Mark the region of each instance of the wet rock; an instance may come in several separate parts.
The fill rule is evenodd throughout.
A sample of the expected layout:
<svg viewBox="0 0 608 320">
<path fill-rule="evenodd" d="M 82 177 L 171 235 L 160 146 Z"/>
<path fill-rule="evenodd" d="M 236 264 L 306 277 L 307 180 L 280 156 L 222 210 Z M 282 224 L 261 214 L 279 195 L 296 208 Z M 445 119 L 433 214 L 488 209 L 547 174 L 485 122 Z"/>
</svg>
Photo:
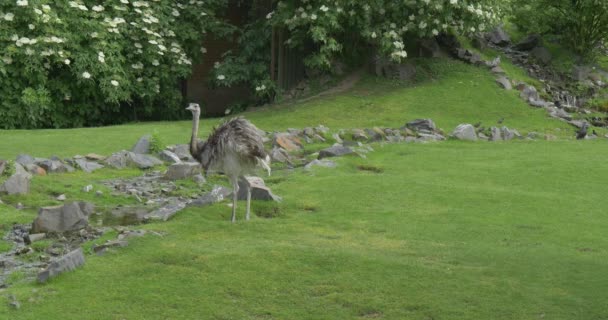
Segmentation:
<svg viewBox="0 0 608 320">
<path fill-rule="evenodd" d="M 212 191 L 196 199 L 189 203 L 189 206 L 207 206 L 215 203 L 220 202 L 227 198 L 232 194 L 232 190 L 222 186 L 215 186 Z"/>
<path fill-rule="evenodd" d="M 321 150 L 319 153 L 318 159 L 320 160 L 324 158 L 331 157 L 338 157 L 346 155 L 351 154 L 354 152 L 351 148 L 339 145 L 337 145 Z"/>
<path fill-rule="evenodd" d="M 164 150 L 159 154 L 159 158 L 163 161 L 167 163 L 172 164 L 180 163 L 182 162 L 179 156 L 176 154 L 168 150 Z"/>
<path fill-rule="evenodd" d="M 454 131 L 452 132 L 452 136 L 456 138 L 456 139 L 470 141 L 477 141 L 478 139 L 474 126 L 470 124 L 460 124 L 460 125 L 456 127 Z"/>
<path fill-rule="evenodd" d="M 34 221 L 32 225 L 32 233 L 51 232 L 55 232 L 62 233 L 62 232 L 79 230 L 85 228 L 88 224 L 88 216 L 94 211 L 94 207 L 92 204 L 84 202 L 73 202 L 62 206 L 42 207 L 39 211 L 38 216 Z"/>
<path fill-rule="evenodd" d="M 540 35 L 536 34 L 531 34 L 526 37 L 519 42 L 513 47 L 515 50 L 522 51 L 529 51 L 540 45 L 542 40 Z"/>
<path fill-rule="evenodd" d="M 512 86 L 510 80 L 506 77 L 503 76 L 496 79 L 496 83 L 501 87 L 506 90 L 511 90 L 512 88 Z"/>
<path fill-rule="evenodd" d="M 136 154 L 146 154 L 150 153 L 150 148 L 151 142 L 150 144 L 151 139 L 151 135 L 143 135 L 132 148 L 131 151 L 132 152 Z"/>
<path fill-rule="evenodd" d="M 254 200 L 272 201 L 279 202 L 282 200 L 279 196 L 273 194 L 270 188 L 266 187 L 263 179 L 259 177 L 247 177 L 239 180 L 239 190 L 237 196 L 239 200 L 247 200 L 247 185 L 249 185 L 251 189 L 251 199 Z"/>
<path fill-rule="evenodd" d="M 316 166 L 328 168 L 334 168 L 338 165 L 333 161 L 325 159 L 321 160 L 315 159 L 304 166 L 304 169 L 308 171 L 309 170 Z"/>
<path fill-rule="evenodd" d="M 406 123 L 405 127 L 411 130 L 421 133 L 434 133 L 436 130 L 436 126 L 434 122 L 430 119 L 416 119 L 416 120 Z"/>
<path fill-rule="evenodd" d="M 165 174 L 164 178 L 170 180 L 177 180 L 191 178 L 198 174 L 200 174 L 201 168 L 199 163 L 187 162 L 183 163 L 177 163 L 172 165 L 168 167 L 167 171 Z"/>
<path fill-rule="evenodd" d="M 290 152 L 301 150 L 303 146 L 300 139 L 296 136 L 291 134 L 285 133 L 278 133 L 274 135 L 274 145 L 282 148 Z"/>
<path fill-rule="evenodd" d="M 83 249 L 79 248 L 74 250 L 58 259 L 54 261 L 44 270 L 38 274 L 37 279 L 39 283 L 45 283 L 47 280 L 60 274 L 66 272 L 73 270 L 79 267 L 85 263 L 85 258 L 82 250 Z"/>
<path fill-rule="evenodd" d="M 95 162 L 88 161 L 84 159 L 76 159 L 74 160 L 78 167 L 79 167 L 84 171 L 88 173 L 104 168 L 104 166 L 99 164 Z"/>
</svg>

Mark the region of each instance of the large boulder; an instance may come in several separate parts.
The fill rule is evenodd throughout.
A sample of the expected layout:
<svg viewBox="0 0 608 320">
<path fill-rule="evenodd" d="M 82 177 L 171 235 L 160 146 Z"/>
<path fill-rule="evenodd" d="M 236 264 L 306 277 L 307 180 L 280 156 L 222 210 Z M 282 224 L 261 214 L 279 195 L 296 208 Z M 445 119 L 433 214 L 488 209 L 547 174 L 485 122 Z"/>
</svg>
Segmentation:
<svg viewBox="0 0 608 320">
<path fill-rule="evenodd" d="M 45 283 L 48 279 L 56 276 L 62 273 L 73 270 L 77 268 L 85 263 L 85 259 L 84 254 L 82 248 L 77 248 L 79 249 L 74 250 L 54 261 L 44 270 L 39 273 L 37 277 L 38 282 Z"/>
<path fill-rule="evenodd" d="M 452 132 L 452 136 L 457 139 L 462 140 L 473 141 L 477 141 L 478 138 L 474 126 L 470 124 L 460 124 L 460 125 L 456 127 L 454 131 Z"/>
<path fill-rule="evenodd" d="M 177 163 L 172 165 L 168 167 L 167 171 L 164 176 L 165 179 L 172 180 L 177 180 L 191 178 L 200 173 L 201 170 L 200 163 L 187 162 L 185 163 Z"/>
<path fill-rule="evenodd" d="M 25 170 L 19 163 L 15 163 L 15 173 L 4 182 L 0 187 L 0 193 L 5 193 L 10 195 L 17 194 L 28 194 L 30 190 L 30 183 L 32 175 Z"/>
<path fill-rule="evenodd" d="M 499 26 L 500 27 L 497 27 L 492 31 L 488 33 L 486 37 L 488 41 L 496 45 L 501 46 L 506 46 L 510 44 L 511 40 L 508 34 Z"/>
<path fill-rule="evenodd" d="M 274 194 L 272 192 L 270 188 L 266 187 L 263 179 L 258 177 L 247 177 L 239 180 L 239 190 L 237 196 L 239 200 L 247 200 L 247 186 L 251 187 L 251 199 L 256 200 L 273 201 L 280 202 L 282 199 Z"/>
<path fill-rule="evenodd" d="M 416 120 L 406 123 L 405 127 L 414 131 L 424 133 L 434 133 L 436 130 L 436 126 L 434 122 L 430 119 L 416 119 Z"/>
<path fill-rule="evenodd" d="M 79 230 L 85 228 L 88 224 L 88 216 L 93 213 L 95 207 L 91 203 L 83 202 L 72 202 L 62 206 L 44 207 L 40 208 L 38 216 L 34 221 L 32 225 L 32 233 L 51 232 L 55 232 L 59 233 Z"/>
<path fill-rule="evenodd" d="M 339 145 L 337 145 L 324 149 L 319 152 L 318 159 L 320 160 L 324 158 L 331 157 L 338 157 L 354 153 L 354 152 L 351 148 Z"/>
<path fill-rule="evenodd" d="M 333 161 L 324 159 L 323 160 L 319 160 L 315 159 L 304 166 L 304 170 L 310 171 L 312 168 L 316 166 L 328 168 L 334 168 L 338 165 Z"/>
<path fill-rule="evenodd" d="M 131 151 L 137 154 L 146 154 L 150 153 L 151 139 L 152 137 L 149 135 L 143 135 L 132 148 Z"/>
</svg>

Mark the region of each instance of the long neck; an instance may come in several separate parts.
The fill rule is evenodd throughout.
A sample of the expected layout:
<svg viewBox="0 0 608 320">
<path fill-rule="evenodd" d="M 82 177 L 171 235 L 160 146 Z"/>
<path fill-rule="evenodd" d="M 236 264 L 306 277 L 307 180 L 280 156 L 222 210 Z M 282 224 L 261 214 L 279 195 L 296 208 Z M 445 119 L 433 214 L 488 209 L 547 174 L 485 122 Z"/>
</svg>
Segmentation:
<svg viewBox="0 0 608 320">
<path fill-rule="evenodd" d="M 197 139 L 199 127 L 199 114 L 195 112 L 193 114 L 193 124 L 191 140 L 190 145 L 190 151 L 193 156 L 198 153 L 199 149 L 198 151 Z"/>
</svg>

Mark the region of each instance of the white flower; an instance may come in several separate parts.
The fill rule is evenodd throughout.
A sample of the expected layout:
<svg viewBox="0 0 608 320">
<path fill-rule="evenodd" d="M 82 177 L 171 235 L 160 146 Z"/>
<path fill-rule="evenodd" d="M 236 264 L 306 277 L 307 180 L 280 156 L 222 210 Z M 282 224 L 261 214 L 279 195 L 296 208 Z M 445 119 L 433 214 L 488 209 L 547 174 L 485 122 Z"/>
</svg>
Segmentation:
<svg viewBox="0 0 608 320">
<path fill-rule="evenodd" d="M 64 62 L 66 65 L 70 65 L 71 61 L 69 59 L 65 59 Z"/>
<path fill-rule="evenodd" d="M 274 11 L 271 12 L 266 15 L 266 19 L 271 19 L 274 13 Z"/>
<path fill-rule="evenodd" d="M 151 44 L 156 45 L 159 43 L 155 40 L 149 40 L 148 42 Z"/>
<path fill-rule="evenodd" d="M 93 38 L 97 38 L 98 37 L 98 33 L 96 32 L 94 32 L 89 35 Z"/>
<path fill-rule="evenodd" d="M 323 4 L 320 8 L 321 11 L 326 12 L 330 9 L 326 6 L 324 5 Z"/>
<path fill-rule="evenodd" d="M 28 1 L 26 0 L 20 0 L 16 1 L 17 6 L 28 6 Z"/>
<path fill-rule="evenodd" d="M 4 63 L 8 65 L 12 64 L 13 61 L 12 58 L 8 57 L 4 57 L 3 60 Z"/>
<path fill-rule="evenodd" d="M 84 5 L 78 5 L 78 8 L 83 11 L 88 11 L 88 8 Z"/>
<path fill-rule="evenodd" d="M 114 86 L 116 87 L 119 86 L 119 82 L 115 80 L 111 80 L 111 81 L 110 83 Z"/>
<path fill-rule="evenodd" d="M 28 24 L 28 28 L 31 30 L 34 30 L 35 28 L 36 27 L 32 24 Z"/>
<path fill-rule="evenodd" d="M 104 7 L 100 5 L 95 5 L 97 6 L 93 6 L 92 9 L 94 11 L 99 12 L 104 11 Z"/>
<path fill-rule="evenodd" d="M 180 16 L 180 14 L 178 10 L 177 9 L 173 9 L 172 14 L 173 16 L 178 17 Z"/>
<path fill-rule="evenodd" d="M 457 4 L 457 0 L 450 0 L 450 4 L 454 5 Z"/>
<path fill-rule="evenodd" d="M 137 81 L 138 82 L 142 82 L 143 80 L 144 79 L 140 77 L 136 79 Z"/>
<path fill-rule="evenodd" d="M 125 4 L 129 4 L 129 1 L 127 0 L 120 0 L 121 3 Z"/>
<path fill-rule="evenodd" d="M 438 30 L 434 29 L 433 28 L 432 33 L 433 35 L 437 36 L 439 34 Z"/>
<path fill-rule="evenodd" d="M 311 16 L 311 20 L 316 20 L 317 18 L 316 14 L 312 14 Z"/>
<path fill-rule="evenodd" d="M 218 74 L 217 79 L 221 81 L 225 80 L 226 76 L 225 78 L 225 75 L 219 75 Z"/>
<path fill-rule="evenodd" d="M 42 5 L 42 9 L 43 11 L 48 13 L 49 11 L 50 13 L 51 8 L 50 6 L 45 4 L 46 5 Z"/>
<path fill-rule="evenodd" d="M 205 47 L 201 47 L 200 51 L 202 51 L 200 52 L 204 54 L 208 51 L 207 50 Z"/>
<path fill-rule="evenodd" d="M 87 79 L 91 78 L 91 74 L 85 71 L 85 72 L 82 73 L 82 77 L 85 79 Z"/>
<path fill-rule="evenodd" d="M 35 8 L 34 10 L 36 14 L 42 15 L 40 14 L 44 13 L 39 9 Z"/>
<path fill-rule="evenodd" d="M 161 65 L 160 64 L 158 60 L 153 60 L 152 63 L 152 65 L 157 66 Z"/>
<path fill-rule="evenodd" d="M 375 39 L 377 36 L 378 35 L 374 32 L 372 32 L 371 37 Z"/>
<path fill-rule="evenodd" d="M 425 23 L 424 21 L 420 23 L 419 26 L 420 29 L 425 29 L 427 25 L 426 22 Z"/>
<path fill-rule="evenodd" d="M 14 14 L 9 12 L 10 13 L 6 13 L 4 16 L 4 20 L 9 21 L 13 21 L 14 17 Z"/>
</svg>

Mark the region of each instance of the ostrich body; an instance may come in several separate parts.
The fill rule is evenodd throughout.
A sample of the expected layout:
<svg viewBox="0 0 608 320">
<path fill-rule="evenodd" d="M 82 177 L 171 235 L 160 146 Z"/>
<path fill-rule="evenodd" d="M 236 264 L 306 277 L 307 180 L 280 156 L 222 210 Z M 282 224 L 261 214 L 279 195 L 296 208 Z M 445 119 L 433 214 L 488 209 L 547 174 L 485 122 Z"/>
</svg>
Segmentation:
<svg viewBox="0 0 608 320">
<path fill-rule="evenodd" d="M 253 124 L 242 118 L 234 118 L 215 128 L 206 141 L 202 142 L 197 139 L 199 126 L 200 108 L 198 104 L 191 103 L 187 109 L 193 113 L 193 125 L 190 146 L 190 153 L 202 166 L 206 175 L 210 171 L 221 171 L 227 175 L 233 187 L 233 201 L 231 222 L 236 222 L 236 215 L 237 199 L 239 187 L 238 182 L 240 177 L 252 172 L 258 167 L 262 167 L 270 173 L 270 158 L 264 148 L 262 136 Z M 246 182 L 247 194 L 246 221 L 250 219 L 250 211 L 251 193 L 250 186 Z"/>
</svg>

